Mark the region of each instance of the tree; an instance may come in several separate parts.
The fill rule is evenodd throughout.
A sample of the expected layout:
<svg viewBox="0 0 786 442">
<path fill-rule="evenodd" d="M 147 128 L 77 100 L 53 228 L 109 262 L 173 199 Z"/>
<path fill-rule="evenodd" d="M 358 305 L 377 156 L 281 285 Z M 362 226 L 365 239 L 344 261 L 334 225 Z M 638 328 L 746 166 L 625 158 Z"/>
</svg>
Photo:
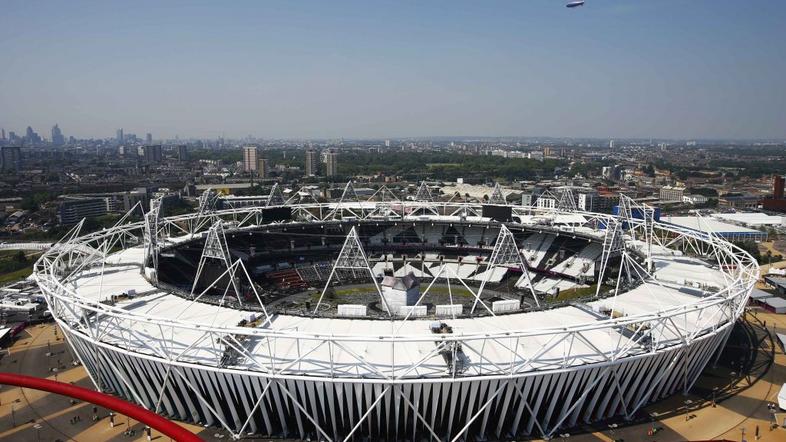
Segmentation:
<svg viewBox="0 0 786 442">
<path fill-rule="evenodd" d="M 21 251 L 16 251 L 18 252 L 14 254 L 14 260 L 19 263 L 27 263 L 27 259 L 23 251 L 19 250 Z"/>
</svg>

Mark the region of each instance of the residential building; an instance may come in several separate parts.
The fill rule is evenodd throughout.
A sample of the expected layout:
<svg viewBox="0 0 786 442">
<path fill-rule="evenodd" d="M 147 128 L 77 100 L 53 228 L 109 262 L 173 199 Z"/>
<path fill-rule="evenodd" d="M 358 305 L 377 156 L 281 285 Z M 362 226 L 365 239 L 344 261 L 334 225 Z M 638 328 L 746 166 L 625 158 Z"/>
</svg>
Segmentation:
<svg viewBox="0 0 786 442">
<path fill-rule="evenodd" d="M 335 151 L 329 150 L 326 155 L 326 176 L 333 176 L 337 175 L 338 161 L 338 153 Z"/>
<path fill-rule="evenodd" d="M 17 146 L 3 146 L 0 151 L 0 166 L 3 171 L 17 171 L 21 169 L 21 147 Z"/>
<path fill-rule="evenodd" d="M 163 158 L 161 145 L 147 145 L 142 148 L 144 162 L 148 164 L 154 164 L 162 162 Z"/>
<path fill-rule="evenodd" d="M 318 173 L 318 163 L 319 155 L 317 151 L 313 149 L 308 149 L 305 154 L 305 176 L 316 176 Z"/>
<path fill-rule="evenodd" d="M 258 159 L 257 168 L 257 174 L 259 178 L 268 178 L 270 168 L 268 159 L 264 158 L 260 158 Z"/>
<path fill-rule="evenodd" d="M 184 162 L 189 161 L 188 146 L 184 145 L 179 145 L 177 148 L 177 157 L 179 161 Z"/>
<path fill-rule="evenodd" d="M 243 149 L 243 170 L 246 172 L 256 172 L 258 167 L 258 148 L 255 146 L 244 146 Z"/>
</svg>

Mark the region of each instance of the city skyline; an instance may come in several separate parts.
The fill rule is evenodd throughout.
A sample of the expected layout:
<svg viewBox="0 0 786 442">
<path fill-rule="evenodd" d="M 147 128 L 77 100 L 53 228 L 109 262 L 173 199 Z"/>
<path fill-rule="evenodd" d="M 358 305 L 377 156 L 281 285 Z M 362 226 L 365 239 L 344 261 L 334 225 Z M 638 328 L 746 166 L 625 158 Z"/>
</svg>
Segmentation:
<svg viewBox="0 0 786 442">
<path fill-rule="evenodd" d="M 255 136 L 265 138 L 379 138 L 449 136 L 510 136 L 775 139 L 786 138 L 786 93 L 779 80 L 786 64 L 785 5 L 777 2 L 696 1 L 620 2 L 596 0 L 577 10 L 567 10 L 559 1 L 540 1 L 486 4 L 454 3 L 450 5 L 338 3 L 334 4 L 238 3 L 229 9 L 216 4 L 139 3 L 136 8 L 120 8 L 120 3 L 51 3 L 46 14 L 40 14 L 41 7 L 23 2 L 9 2 L 0 21 L 0 48 L 6 56 L 6 67 L 0 75 L 0 102 L 15 104 L 0 109 L 0 128 L 38 127 L 41 133 L 57 122 L 66 134 L 82 137 L 110 134 L 120 126 L 143 137 L 148 131 L 164 139 L 179 136 L 203 138 Z M 60 72 L 79 73 L 63 77 Z"/>
</svg>

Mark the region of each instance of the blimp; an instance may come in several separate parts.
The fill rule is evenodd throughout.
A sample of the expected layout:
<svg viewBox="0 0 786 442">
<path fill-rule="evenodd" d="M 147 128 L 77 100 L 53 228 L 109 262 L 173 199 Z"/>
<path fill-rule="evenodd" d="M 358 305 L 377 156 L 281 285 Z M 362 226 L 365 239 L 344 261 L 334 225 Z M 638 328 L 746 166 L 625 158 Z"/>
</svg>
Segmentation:
<svg viewBox="0 0 786 442">
<path fill-rule="evenodd" d="M 584 0 L 581 0 L 577 1 L 571 1 L 566 4 L 566 7 L 569 8 L 573 8 L 581 6 L 583 6 L 585 2 Z"/>
</svg>

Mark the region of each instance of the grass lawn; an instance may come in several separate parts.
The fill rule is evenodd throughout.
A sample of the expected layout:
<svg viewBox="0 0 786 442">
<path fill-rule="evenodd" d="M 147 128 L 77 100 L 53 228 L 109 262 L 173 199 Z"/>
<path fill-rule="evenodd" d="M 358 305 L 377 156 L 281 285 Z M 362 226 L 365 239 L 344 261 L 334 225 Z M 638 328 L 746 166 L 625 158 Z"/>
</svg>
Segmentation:
<svg viewBox="0 0 786 442">
<path fill-rule="evenodd" d="M 588 287 L 583 287 L 560 291 L 560 292 L 556 299 L 558 301 L 565 301 L 584 297 L 594 295 L 598 284 L 594 284 Z M 610 288 L 608 287 L 604 286 L 601 288 L 601 292 Z"/>
<path fill-rule="evenodd" d="M 0 275 L 0 284 L 4 284 L 17 281 L 25 278 L 32 274 L 33 269 L 31 264 L 31 266 L 8 273 Z"/>
</svg>

